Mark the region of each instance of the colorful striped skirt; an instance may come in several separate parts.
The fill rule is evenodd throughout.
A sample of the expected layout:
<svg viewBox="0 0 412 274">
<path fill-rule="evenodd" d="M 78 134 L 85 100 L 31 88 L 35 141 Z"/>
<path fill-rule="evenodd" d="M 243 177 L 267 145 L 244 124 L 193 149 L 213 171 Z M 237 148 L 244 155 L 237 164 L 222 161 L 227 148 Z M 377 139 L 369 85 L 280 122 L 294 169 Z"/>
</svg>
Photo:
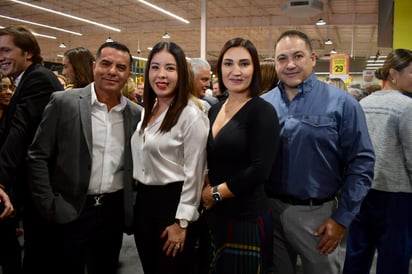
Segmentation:
<svg viewBox="0 0 412 274">
<path fill-rule="evenodd" d="M 272 239 L 273 235 L 271 211 L 267 210 L 264 214 L 253 219 L 225 219 L 221 217 L 217 217 L 213 213 L 208 215 L 208 220 L 210 232 L 211 246 L 211 261 L 209 273 L 214 274 L 264 274 L 273 272 L 272 265 L 272 248 L 273 244 Z"/>
</svg>

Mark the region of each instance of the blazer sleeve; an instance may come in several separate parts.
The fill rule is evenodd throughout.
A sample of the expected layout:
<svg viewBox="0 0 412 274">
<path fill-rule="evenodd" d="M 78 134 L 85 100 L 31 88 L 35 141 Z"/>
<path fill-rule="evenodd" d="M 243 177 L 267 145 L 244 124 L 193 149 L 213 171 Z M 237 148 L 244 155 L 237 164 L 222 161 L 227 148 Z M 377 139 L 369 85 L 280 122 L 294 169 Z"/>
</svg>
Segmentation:
<svg viewBox="0 0 412 274">
<path fill-rule="evenodd" d="M 29 183 L 33 200 L 35 204 L 39 209 L 42 216 L 49 219 L 53 205 L 54 199 L 54 195 L 50 180 L 51 166 L 55 157 L 56 151 L 55 151 L 57 139 L 57 135 L 56 131 L 58 127 L 59 113 L 60 107 L 55 95 L 53 94 L 48 105 L 45 108 L 42 120 L 38 128 L 32 144 L 29 148 L 28 153 L 28 169 Z"/>
<path fill-rule="evenodd" d="M 11 117 L 10 128 L 6 138 L 5 138 L 0 150 L 0 183 L 9 188 L 16 176 L 18 172 L 22 172 L 21 168 L 27 157 L 27 150 L 32 141 L 44 109 L 50 98 L 50 94 L 54 91 L 63 89 L 57 79 L 53 79 L 51 74 L 45 72 L 45 67 L 31 72 L 24 80 L 19 88 L 21 92 L 18 96 L 13 117 Z"/>
</svg>

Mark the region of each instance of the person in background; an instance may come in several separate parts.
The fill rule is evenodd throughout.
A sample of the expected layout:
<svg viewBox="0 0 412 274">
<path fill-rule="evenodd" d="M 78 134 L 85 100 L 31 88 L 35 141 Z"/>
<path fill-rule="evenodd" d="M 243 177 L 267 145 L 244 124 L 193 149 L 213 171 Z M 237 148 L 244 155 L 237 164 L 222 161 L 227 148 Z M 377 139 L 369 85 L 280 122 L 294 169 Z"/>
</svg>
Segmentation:
<svg viewBox="0 0 412 274">
<path fill-rule="evenodd" d="M 144 86 L 144 82 L 140 82 L 139 84 L 138 82 L 136 89 L 136 93 L 135 91 L 137 101 L 139 105 L 143 106 L 143 98 Z"/>
<path fill-rule="evenodd" d="M 368 94 L 369 95 L 374 92 L 377 91 L 382 90 L 382 86 L 378 84 L 374 84 L 370 85 L 366 87 L 365 86 L 365 90 Z"/>
<path fill-rule="evenodd" d="M 405 49 L 397 49 L 389 53 L 382 67 L 374 72 L 377 78 L 386 81 L 385 89 L 373 93 L 360 101 L 361 105 L 365 112 L 368 128 L 376 154 L 375 174 L 371 189 L 364 200 L 359 213 L 352 223 L 349 230 L 343 274 L 363 274 L 370 273 L 375 254 L 377 250 L 376 274 L 408 274 L 412 250 L 412 151 L 412 51 Z"/>
<path fill-rule="evenodd" d="M 0 252 L 0 265 L 2 266 L 3 274 L 19 273 L 21 267 L 20 263 L 22 256 L 21 247 L 17 239 L 14 235 L 16 234 L 16 229 L 18 225 L 18 218 L 17 214 L 14 214 L 7 219 L 9 206 L 5 204 L 12 204 L 6 200 L 10 198 L 7 196 L 3 198 L 0 195 L 0 241 L 1 245 Z M 0 71 L 0 118 L 1 118 L 9 104 L 13 94 L 15 87 L 10 76 L 4 76 Z M 3 190 L 0 184 L 0 188 L 4 195 L 7 195 Z"/>
<path fill-rule="evenodd" d="M 272 106 L 259 97 L 261 75 L 258 54 L 254 45 L 248 40 L 241 38 L 235 38 L 226 42 L 220 53 L 217 64 L 218 79 L 221 90 L 227 90 L 228 94 L 226 101 L 216 104 L 209 110 L 210 129 L 207 147 L 208 179 L 202 194 L 203 202 L 207 210 L 207 218 L 211 236 L 212 255 L 209 273 L 269 273 L 271 269 L 272 239 L 272 221 L 268 202 L 264 190 L 264 185 L 268 180 L 277 151 L 279 139 L 279 126 L 276 113 Z"/>
<path fill-rule="evenodd" d="M 368 133 L 364 114 L 359 104 L 351 95 L 344 91 L 317 79 L 314 69 L 317 60 L 308 35 L 296 30 L 290 30 L 281 34 L 275 45 L 275 55 L 276 71 L 280 81 L 277 87 L 261 96 L 272 104 L 276 110 L 281 125 L 280 152 L 273 168 L 272 180 L 265 188 L 270 199 L 274 220 L 274 273 L 290 274 L 295 273 L 297 256 L 300 256 L 304 274 L 339 274 L 341 269 L 338 247 L 347 229 L 359 211 L 360 206 L 370 187 L 373 176 L 374 158 L 373 147 Z"/>
<path fill-rule="evenodd" d="M 198 98 L 206 101 L 211 106 L 218 102 L 218 99 L 212 96 L 206 95 L 206 89 L 210 89 L 211 81 L 211 67 L 209 63 L 205 60 L 201 58 L 192 58 L 189 62 L 191 63 L 192 69 L 194 73 L 194 86 L 195 94 Z"/>
<path fill-rule="evenodd" d="M 124 231 L 131 234 L 133 219 L 133 192 L 132 161 L 130 147 L 130 138 L 140 119 L 141 107 L 123 97 L 120 92 L 130 76 L 132 59 L 129 49 L 123 44 L 116 42 L 106 42 L 99 47 L 94 65 L 94 81 L 84 88 L 74 89 L 69 92 L 58 92 L 53 94 L 44 112 L 43 117 L 28 153 L 29 169 L 32 197 L 43 218 L 48 221 L 53 230 L 49 237 L 54 241 L 53 252 L 57 253 L 54 273 L 69 274 L 84 274 L 86 266 L 88 274 L 116 274 L 119 261 L 119 256 Z"/>
<path fill-rule="evenodd" d="M 124 96 L 133 102 L 137 104 L 138 102 L 136 95 L 136 86 L 135 82 L 132 77 L 129 77 L 124 87 L 122 88 L 121 93 Z"/>
<path fill-rule="evenodd" d="M 5 111 L 11 100 L 13 94 L 15 90 L 15 86 L 13 82 L 11 77 L 7 76 L 4 76 L 0 71 L 0 119 Z"/>
<path fill-rule="evenodd" d="M 60 82 L 64 89 L 65 90 L 69 89 L 71 88 L 67 86 L 69 85 L 67 80 L 65 76 L 61 74 L 57 74 L 56 76 Z"/>
<path fill-rule="evenodd" d="M 261 90 L 262 88 L 261 94 L 263 94 L 273 89 L 277 85 L 278 79 L 275 68 L 275 64 L 274 60 L 266 60 L 261 62 L 260 61 L 261 73 L 262 77 L 261 84 Z"/>
<path fill-rule="evenodd" d="M 43 60 L 38 42 L 30 30 L 22 26 L 10 26 L 0 30 L 0 62 L 3 75 L 11 77 L 15 80 L 16 89 L 8 107 L 0 120 L 0 184 L 4 186 L 23 222 L 24 234 L 24 246 L 23 269 L 24 273 L 50 273 L 48 267 L 54 263 L 49 256 L 53 255 L 47 240 L 49 233 L 47 223 L 41 219 L 38 212 L 33 204 L 27 181 L 27 150 L 32 141 L 43 111 L 53 91 L 63 90 L 62 86 L 53 72 L 42 65 Z M 17 237 L 15 228 L 10 238 Z"/>
<path fill-rule="evenodd" d="M 348 88 L 346 86 L 345 82 L 340 78 L 330 78 L 325 82 L 328 84 L 338 87 L 338 88 L 347 92 L 348 92 Z"/>
<path fill-rule="evenodd" d="M 75 47 L 77 48 L 70 49 L 65 52 L 63 58 L 63 69 L 62 74 L 66 77 L 69 84 L 66 89 L 76 88 L 80 88 L 84 87 L 93 82 L 93 64 L 95 59 L 92 53 L 87 49 L 83 47 Z"/>
<path fill-rule="evenodd" d="M 213 92 L 213 96 L 217 98 L 219 101 L 223 101 L 226 100 L 227 96 L 227 92 L 226 91 L 222 92 L 219 87 L 219 83 L 218 79 L 216 79 L 212 82 Z"/>
<path fill-rule="evenodd" d="M 199 216 L 198 208 L 200 203 L 201 193 L 206 167 L 206 143 L 209 126 L 206 115 L 190 100 L 189 79 L 189 70 L 184 52 L 178 45 L 172 42 L 159 42 L 154 46 L 149 55 L 145 70 L 144 103 L 144 113 L 143 118 L 132 137 L 133 173 L 134 177 L 138 183 L 135 207 L 135 241 L 145 274 L 177 274 L 194 273 L 194 247 L 190 238 L 191 233 L 191 222 L 195 221 Z"/>
</svg>

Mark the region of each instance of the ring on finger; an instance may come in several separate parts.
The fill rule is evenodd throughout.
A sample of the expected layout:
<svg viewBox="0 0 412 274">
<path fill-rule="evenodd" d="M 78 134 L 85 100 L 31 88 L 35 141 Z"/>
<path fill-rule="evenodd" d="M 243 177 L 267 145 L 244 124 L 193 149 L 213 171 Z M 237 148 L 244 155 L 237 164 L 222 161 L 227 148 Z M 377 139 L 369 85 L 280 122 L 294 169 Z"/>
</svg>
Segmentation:
<svg viewBox="0 0 412 274">
<path fill-rule="evenodd" d="M 175 247 L 177 249 L 181 248 L 180 247 L 180 244 L 176 244 Z"/>
</svg>

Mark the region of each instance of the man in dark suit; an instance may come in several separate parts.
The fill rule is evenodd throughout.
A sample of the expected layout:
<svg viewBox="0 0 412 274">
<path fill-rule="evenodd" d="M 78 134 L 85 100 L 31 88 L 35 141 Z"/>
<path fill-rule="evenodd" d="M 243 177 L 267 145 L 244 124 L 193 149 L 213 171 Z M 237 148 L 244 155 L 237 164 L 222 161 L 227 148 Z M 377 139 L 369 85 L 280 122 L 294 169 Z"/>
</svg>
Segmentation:
<svg viewBox="0 0 412 274">
<path fill-rule="evenodd" d="M 51 93 L 57 90 L 64 90 L 54 73 L 42 66 L 42 59 L 38 42 L 29 30 L 20 26 L 11 26 L 0 30 L 0 69 L 4 75 L 13 77 L 17 88 L 6 111 L 0 121 L 0 183 L 10 195 L 16 208 L 19 212 L 23 207 L 23 222 L 25 233 L 25 249 L 24 264 L 27 273 L 40 273 L 35 269 L 35 265 L 44 268 L 44 255 L 38 251 L 45 247 L 43 236 L 48 234 L 34 211 L 27 184 L 26 160 L 28 147 L 32 141 L 44 108 L 48 101 Z M 16 237 L 15 227 L 11 227 L 12 234 L 8 237 Z M 20 262 L 17 253 L 15 261 Z M 15 222 L 7 222 L 11 225 Z M 5 225 L 4 221 L 0 225 Z"/>
<path fill-rule="evenodd" d="M 122 242 L 123 231 L 130 231 L 133 218 L 133 184 L 130 139 L 140 118 L 141 107 L 122 96 L 120 90 L 125 84 L 130 74 L 132 57 L 128 48 L 117 42 L 107 42 L 99 47 L 93 67 L 95 81 L 84 88 L 54 93 L 45 109 L 42 120 L 28 154 L 29 158 L 29 177 L 33 198 L 42 215 L 55 226 L 59 268 L 55 269 L 55 273 L 84 274 L 85 265 L 89 274 L 105 273 L 115 274 Z"/>
</svg>

